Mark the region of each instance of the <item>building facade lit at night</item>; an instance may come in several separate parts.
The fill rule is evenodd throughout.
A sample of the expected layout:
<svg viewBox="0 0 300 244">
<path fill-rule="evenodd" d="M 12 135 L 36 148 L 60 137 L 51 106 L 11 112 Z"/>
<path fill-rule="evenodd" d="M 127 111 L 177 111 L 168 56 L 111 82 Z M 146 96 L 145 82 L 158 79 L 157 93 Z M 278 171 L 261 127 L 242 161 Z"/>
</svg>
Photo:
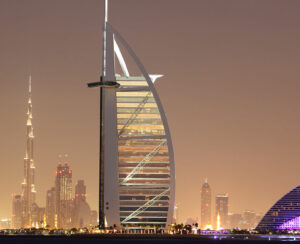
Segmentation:
<svg viewBox="0 0 300 244">
<path fill-rule="evenodd" d="M 87 197 L 86 191 L 86 187 L 83 180 L 78 180 L 78 181 L 75 187 L 75 191 L 74 208 L 72 219 L 72 226 L 78 228 L 82 228 L 87 226 L 90 224 L 91 212 L 90 207 L 86 200 L 86 195 Z"/>
<path fill-rule="evenodd" d="M 35 177 L 34 150 L 34 138 L 33 127 L 32 102 L 31 79 L 31 74 L 29 77 L 29 92 L 27 105 L 27 109 L 26 132 L 26 150 L 24 160 L 24 178 L 22 184 L 22 193 L 19 195 L 14 195 L 13 204 L 13 209 L 12 218 L 17 217 L 18 221 L 12 221 L 12 228 L 29 228 L 33 227 L 38 228 L 42 226 L 41 221 L 43 219 L 45 212 L 45 208 L 41 208 L 37 205 L 36 200 Z M 21 217 L 19 217 L 19 212 L 18 210 L 16 216 L 15 209 L 15 204 L 21 207 Z M 21 197 L 21 202 L 17 201 L 16 196 Z M 21 226 L 19 226 L 19 218 L 21 219 Z M 19 207 L 16 208 L 19 209 Z"/>
<path fill-rule="evenodd" d="M 211 225 L 211 189 L 208 183 L 207 179 L 205 179 L 205 181 L 202 187 L 201 192 L 201 228 L 204 229 L 208 228 L 212 229 Z"/>
<path fill-rule="evenodd" d="M 105 1 L 105 16 L 103 36 L 103 64 L 100 82 L 89 83 L 88 87 L 100 87 L 100 158 L 99 221 L 100 229 L 107 222 L 108 226 L 116 225 L 125 229 L 143 229 L 150 226 L 158 226 L 164 228 L 171 224 L 173 216 L 175 191 L 175 169 L 172 143 L 166 117 L 157 92 L 154 86 L 155 79 L 162 77 L 162 75 L 149 75 L 142 64 L 126 41 L 107 21 L 107 1 Z M 131 75 L 124 60 L 121 49 L 129 54 L 139 69 L 140 75 Z M 115 61 L 119 63 L 122 75 L 116 75 Z"/>
<path fill-rule="evenodd" d="M 56 194 L 55 187 L 52 187 L 51 189 L 47 191 L 46 196 L 46 222 L 49 227 L 54 228 L 55 226 L 55 220 L 56 208 L 56 204 L 55 200 L 56 198 Z"/>
<path fill-rule="evenodd" d="M 21 195 L 15 195 L 14 193 L 13 198 L 12 213 L 11 228 L 16 229 L 20 229 L 22 226 L 22 211 L 23 213 L 22 204 L 22 199 Z"/>
<path fill-rule="evenodd" d="M 272 206 L 265 215 L 255 229 L 262 231 L 287 230 L 300 230 L 300 186 L 297 186 L 292 190 L 285 195 Z"/>
<path fill-rule="evenodd" d="M 25 228 L 32 226 L 32 209 L 35 203 L 36 194 L 35 185 L 35 166 L 33 156 L 33 145 L 34 139 L 33 126 L 32 119 L 33 121 L 32 108 L 32 104 L 31 81 L 31 75 L 29 78 L 29 91 L 27 107 L 26 135 L 26 151 L 24 159 L 24 179 L 22 183 L 22 222 L 21 226 Z"/>
<path fill-rule="evenodd" d="M 63 164 L 59 163 L 57 167 L 56 174 L 55 185 L 55 189 L 56 199 L 55 197 L 56 205 L 55 203 L 56 209 L 56 215 L 55 226 L 57 226 L 57 228 L 68 228 L 72 227 L 72 171 L 69 167 L 67 163 Z"/>
<path fill-rule="evenodd" d="M 224 229 L 228 228 L 228 209 L 229 203 L 228 205 L 229 199 L 227 194 L 217 194 L 216 197 L 216 209 L 215 216 L 216 222 L 215 226 L 218 228 L 220 228 Z"/>
</svg>

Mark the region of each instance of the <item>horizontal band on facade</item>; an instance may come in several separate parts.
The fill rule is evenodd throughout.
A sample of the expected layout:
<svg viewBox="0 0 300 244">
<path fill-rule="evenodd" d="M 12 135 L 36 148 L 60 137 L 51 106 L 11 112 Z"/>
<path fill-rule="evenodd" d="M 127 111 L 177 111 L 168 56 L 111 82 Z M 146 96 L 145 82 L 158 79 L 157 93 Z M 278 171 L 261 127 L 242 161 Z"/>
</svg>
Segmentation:
<svg viewBox="0 0 300 244">
<path fill-rule="evenodd" d="M 166 135 L 154 135 L 150 136 L 125 136 L 127 137 L 123 136 L 121 136 L 120 135 L 119 140 L 144 140 L 148 139 L 146 140 L 151 139 L 165 139 L 167 138 Z"/>
</svg>

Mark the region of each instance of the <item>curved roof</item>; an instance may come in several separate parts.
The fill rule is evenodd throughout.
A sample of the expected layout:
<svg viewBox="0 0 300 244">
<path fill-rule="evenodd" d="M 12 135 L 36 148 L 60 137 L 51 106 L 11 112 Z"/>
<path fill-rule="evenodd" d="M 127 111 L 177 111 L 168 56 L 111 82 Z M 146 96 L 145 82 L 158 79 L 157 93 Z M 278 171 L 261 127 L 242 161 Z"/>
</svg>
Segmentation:
<svg viewBox="0 0 300 244">
<path fill-rule="evenodd" d="M 278 201 L 273 205 L 271 209 L 267 212 L 256 228 L 258 230 L 275 230 L 282 229 L 280 230 L 289 229 L 300 229 L 300 224 L 299 220 L 300 212 L 300 185 L 299 185 L 285 195 Z"/>
</svg>

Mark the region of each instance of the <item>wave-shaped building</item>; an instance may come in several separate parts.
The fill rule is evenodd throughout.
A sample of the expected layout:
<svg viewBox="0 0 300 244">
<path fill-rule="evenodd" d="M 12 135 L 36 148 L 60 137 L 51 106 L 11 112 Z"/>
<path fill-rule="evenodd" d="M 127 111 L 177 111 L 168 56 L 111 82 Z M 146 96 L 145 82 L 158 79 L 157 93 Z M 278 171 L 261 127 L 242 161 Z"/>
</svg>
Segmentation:
<svg viewBox="0 0 300 244">
<path fill-rule="evenodd" d="M 271 208 L 265 215 L 260 222 L 256 228 L 258 230 L 263 231 L 286 230 L 300 230 L 300 185 L 299 185 L 285 195 L 271 207 Z"/>
<path fill-rule="evenodd" d="M 100 82 L 89 83 L 88 87 L 100 87 L 100 175 L 99 198 L 99 227 L 116 225 L 128 229 L 143 229 L 158 226 L 164 228 L 171 224 L 173 216 L 175 189 L 175 169 L 172 143 L 167 121 L 164 111 L 154 84 L 155 80 L 163 75 L 149 75 L 146 70 L 129 45 L 123 38 L 107 21 L 107 0 L 105 0 L 105 18 L 103 32 L 103 64 Z M 131 76 L 121 50 L 126 51 L 127 55 L 132 58 L 138 69 L 140 75 Z M 116 62 L 118 62 L 122 75 L 116 75 Z"/>
</svg>

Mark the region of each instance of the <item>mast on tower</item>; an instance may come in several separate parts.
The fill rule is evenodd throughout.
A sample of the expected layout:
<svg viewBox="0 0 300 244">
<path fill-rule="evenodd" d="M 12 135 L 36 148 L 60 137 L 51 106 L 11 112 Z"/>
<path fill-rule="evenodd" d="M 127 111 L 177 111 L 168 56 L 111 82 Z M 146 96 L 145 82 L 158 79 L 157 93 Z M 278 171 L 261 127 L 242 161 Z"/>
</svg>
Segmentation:
<svg viewBox="0 0 300 244">
<path fill-rule="evenodd" d="M 102 72 L 102 76 L 100 77 L 100 81 L 87 84 L 91 88 L 96 87 L 100 87 L 100 132 L 99 155 L 99 228 L 101 229 L 105 228 L 105 210 L 104 193 L 105 177 L 104 170 L 105 158 L 110 156 L 110 155 L 106 156 L 108 151 L 110 146 L 109 143 L 104 143 L 104 131 L 108 129 L 104 127 L 108 127 L 106 121 L 112 121 L 109 115 L 105 115 L 107 112 L 107 107 L 108 105 L 106 101 L 110 96 L 113 100 L 115 93 L 112 88 L 116 88 L 120 85 L 115 81 L 114 58 L 114 40 L 112 31 L 107 31 L 108 11 L 108 0 L 105 0 L 104 5 L 104 13 L 103 36 L 103 49 Z M 113 116 L 113 113 L 110 114 Z M 108 154 L 112 153 L 110 152 Z"/>
<path fill-rule="evenodd" d="M 104 8 L 104 15 L 103 32 L 103 41 L 102 48 L 103 46 L 102 50 L 103 52 L 102 69 L 102 77 L 105 77 L 106 73 L 106 25 L 108 18 L 107 14 L 108 8 L 108 2 L 109 1 L 105 0 L 104 5 L 105 5 Z"/>
<path fill-rule="evenodd" d="M 29 92 L 31 95 L 31 75 L 30 73 L 29 80 Z"/>
</svg>

